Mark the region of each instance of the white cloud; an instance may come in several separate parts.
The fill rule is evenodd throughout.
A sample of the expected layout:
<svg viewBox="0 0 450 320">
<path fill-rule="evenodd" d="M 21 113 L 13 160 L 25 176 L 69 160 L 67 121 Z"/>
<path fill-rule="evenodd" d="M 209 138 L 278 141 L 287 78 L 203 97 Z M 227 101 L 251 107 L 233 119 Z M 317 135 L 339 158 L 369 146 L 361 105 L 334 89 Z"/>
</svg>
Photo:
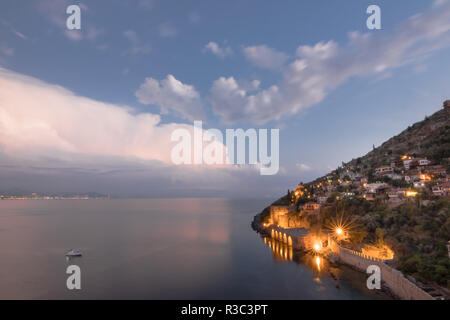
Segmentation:
<svg viewBox="0 0 450 320">
<path fill-rule="evenodd" d="M 124 54 L 136 55 L 141 54 L 146 54 L 150 52 L 151 52 L 151 46 L 147 44 L 142 43 L 142 41 L 134 30 L 126 30 L 123 32 L 123 36 L 130 42 L 130 48 L 125 51 Z"/>
<path fill-rule="evenodd" d="M 299 169 L 297 170 L 304 171 L 310 171 L 311 169 L 311 167 L 306 164 L 302 163 L 297 163 L 296 166 Z"/>
<path fill-rule="evenodd" d="M 141 103 L 147 105 L 154 104 L 159 106 L 163 114 L 166 114 L 170 112 L 189 120 L 199 120 L 203 119 L 203 105 L 199 94 L 192 85 L 184 84 L 172 75 L 169 74 L 166 78 L 160 81 L 153 78 L 147 78 L 137 91 L 136 96 Z"/>
<path fill-rule="evenodd" d="M 231 48 L 229 46 L 222 48 L 215 42 L 211 42 L 213 41 L 210 42 L 204 46 L 203 51 L 204 52 L 208 52 L 208 51 L 221 58 L 224 58 L 233 54 L 233 52 Z"/>
<path fill-rule="evenodd" d="M 219 197 L 228 196 L 236 197 L 243 194 L 250 196 L 267 195 L 275 197 L 286 184 L 285 177 L 274 176 L 269 186 L 256 168 L 247 166 L 172 166 L 170 155 L 173 143 L 170 138 L 174 129 L 184 128 L 192 132 L 192 125 L 173 123 L 161 124 L 159 115 L 147 113 L 138 114 L 131 108 L 82 97 L 60 86 L 49 84 L 37 79 L 0 68 L 0 143 L 0 190 L 19 188 L 36 192 L 79 192 L 96 191 L 124 197 L 211 196 Z"/>
<path fill-rule="evenodd" d="M 161 24 L 157 27 L 159 35 L 162 37 L 173 37 L 177 35 L 178 31 L 170 22 L 166 22 Z"/>
<path fill-rule="evenodd" d="M 281 68 L 285 63 L 289 57 L 287 55 L 265 45 L 254 46 L 244 47 L 243 51 L 246 58 L 255 65 L 261 68 L 276 70 Z"/>
<path fill-rule="evenodd" d="M 147 113 L 135 115 L 129 107 L 105 103 L 79 96 L 59 86 L 48 84 L 34 78 L 15 73 L 0 67 L 0 137 L 0 152 L 17 157 L 23 157 L 74 158 L 77 154 L 84 155 L 92 155 L 113 156 L 146 160 L 155 160 L 171 164 L 170 158 L 171 146 L 170 135 L 176 128 L 184 128 L 191 130 L 193 126 L 173 123 L 160 124 L 160 115 Z M 183 95 L 195 94 L 190 91 L 189 87 L 175 87 L 174 90 L 186 90 Z"/>
<path fill-rule="evenodd" d="M 340 46 L 335 41 L 319 42 L 312 46 L 301 45 L 297 50 L 297 57 L 288 66 L 281 68 L 282 78 L 279 83 L 267 89 L 261 89 L 254 93 L 250 93 L 243 89 L 233 77 L 227 78 L 220 78 L 213 83 L 211 90 L 211 98 L 214 112 L 222 117 L 223 121 L 230 122 L 245 120 L 260 124 L 289 115 L 295 114 L 301 110 L 321 102 L 329 92 L 345 82 L 351 77 L 360 76 L 373 76 L 378 77 L 383 74 L 388 74 L 394 69 L 405 65 L 424 60 L 437 50 L 450 45 L 450 1 L 440 1 L 424 13 L 412 16 L 393 30 L 389 32 L 374 32 L 362 34 L 357 32 L 350 32 L 347 44 Z M 258 63 L 262 66 L 270 66 L 269 59 L 261 59 Z M 253 63 L 257 61 L 257 50 L 253 50 Z"/>
<path fill-rule="evenodd" d="M 277 102 L 282 100 L 277 86 L 273 86 L 266 90 L 263 90 L 254 95 L 248 95 L 247 91 L 243 89 L 233 77 L 226 78 L 222 77 L 212 83 L 214 84 L 211 89 L 211 100 L 214 113 L 220 116 L 225 123 L 232 123 L 243 119 L 249 119 L 258 123 L 263 123 L 268 115 L 264 111 L 264 109 L 271 109 Z"/>
</svg>

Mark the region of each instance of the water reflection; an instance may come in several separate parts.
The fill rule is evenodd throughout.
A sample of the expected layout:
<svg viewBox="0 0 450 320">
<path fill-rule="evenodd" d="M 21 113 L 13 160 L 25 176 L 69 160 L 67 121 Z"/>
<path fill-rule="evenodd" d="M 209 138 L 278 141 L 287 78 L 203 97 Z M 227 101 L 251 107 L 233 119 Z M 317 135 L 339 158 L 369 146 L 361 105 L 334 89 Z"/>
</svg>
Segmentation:
<svg viewBox="0 0 450 320">
<path fill-rule="evenodd" d="M 272 239 L 273 238 L 264 237 L 264 243 L 269 246 L 268 247 L 272 249 L 272 252 L 274 260 L 281 261 L 293 261 L 293 251 L 292 246 L 290 246 L 278 240 Z"/>
<path fill-rule="evenodd" d="M 264 243 L 272 250 L 273 259 L 277 261 L 284 262 L 293 262 L 307 266 L 317 277 L 325 273 L 328 274 L 333 272 L 330 268 L 329 262 L 320 255 L 314 251 L 302 252 L 304 251 L 295 250 L 288 243 L 284 242 L 284 239 L 278 240 L 281 238 L 273 238 L 264 236 L 263 239 Z"/>
</svg>

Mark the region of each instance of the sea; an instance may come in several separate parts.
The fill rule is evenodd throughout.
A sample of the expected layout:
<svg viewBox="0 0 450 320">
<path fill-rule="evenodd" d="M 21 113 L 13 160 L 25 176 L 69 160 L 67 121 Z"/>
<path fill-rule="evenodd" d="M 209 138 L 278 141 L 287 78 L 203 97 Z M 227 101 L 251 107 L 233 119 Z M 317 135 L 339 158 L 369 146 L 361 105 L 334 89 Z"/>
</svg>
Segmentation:
<svg viewBox="0 0 450 320">
<path fill-rule="evenodd" d="M 0 200 L 0 299 L 226 299 L 391 299 L 388 295 L 379 290 L 369 290 L 366 285 L 367 275 L 345 266 L 332 265 L 325 259 L 305 253 L 296 251 L 272 239 L 263 237 L 251 229 L 251 224 L 254 215 L 271 203 L 271 199 L 184 198 L 180 199 L 102 199 L 80 200 Z M 72 266 L 76 266 L 79 271 L 79 289 L 69 285 L 74 275 Z M 71 249 L 79 249 L 83 257 L 68 258 L 64 255 Z"/>
</svg>

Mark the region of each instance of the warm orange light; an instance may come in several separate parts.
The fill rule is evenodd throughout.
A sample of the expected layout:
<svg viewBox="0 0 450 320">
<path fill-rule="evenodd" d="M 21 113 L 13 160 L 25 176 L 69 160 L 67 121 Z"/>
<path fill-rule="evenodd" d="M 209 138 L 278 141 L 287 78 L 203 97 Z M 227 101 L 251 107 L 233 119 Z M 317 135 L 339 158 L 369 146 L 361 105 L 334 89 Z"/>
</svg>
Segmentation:
<svg viewBox="0 0 450 320">
<path fill-rule="evenodd" d="M 343 232 L 342 228 L 338 228 L 337 227 L 336 232 L 338 235 L 342 235 L 343 233 Z"/>
<path fill-rule="evenodd" d="M 318 270 L 320 271 L 320 266 L 321 260 L 319 256 L 316 257 L 316 262 Z"/>
<path fill-rule="evenodd" d="M 406 196 L 409 197 L 414 197 L 416 196 L 418 192 L 416 191 L 406 191 Z"/>
<path fill-rule="evenodd" d="M 315 245 L 313 246 L 315 251 L 320 251 L 321 247 L 319 243 L 315 243 L 317 244 L 313 244 Z"/>
</svg>

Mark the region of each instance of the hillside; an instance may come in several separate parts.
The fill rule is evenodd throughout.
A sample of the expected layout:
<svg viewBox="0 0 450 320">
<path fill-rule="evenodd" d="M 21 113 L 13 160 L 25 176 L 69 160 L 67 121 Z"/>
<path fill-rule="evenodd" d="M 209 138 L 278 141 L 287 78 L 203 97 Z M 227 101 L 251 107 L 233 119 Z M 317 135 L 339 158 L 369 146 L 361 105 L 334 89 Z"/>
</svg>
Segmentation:
<svg viewBox="0 0 450 320">
<path fill-rule="evenodd" d="M 376 248 L 387 248 L 395 253 L 395 267 L 425 283 L 436 284 L 444 288 L 450 288 L 450 254 L 447 248 L 450 238 L 450 174 L 450 101 L 445 101 L 442 109 L 421 121 L 414 124 L 399 134 L 391 138 L 365 155 L 346 163 L 331 172 L 308 183 L 300 183 L 295 190 L 289 191 L 272 205 L 289 205 L 298 219 L 306 219 L 312 228 L 323 228 L 339 215 L 345 217 L 353 227 L 345 245 L 356 250 L 369 246 Z M 260 223 L 270 223 L 269 208 L 265 210 L 255 217 L 253 225 Z"/>
</svg>

